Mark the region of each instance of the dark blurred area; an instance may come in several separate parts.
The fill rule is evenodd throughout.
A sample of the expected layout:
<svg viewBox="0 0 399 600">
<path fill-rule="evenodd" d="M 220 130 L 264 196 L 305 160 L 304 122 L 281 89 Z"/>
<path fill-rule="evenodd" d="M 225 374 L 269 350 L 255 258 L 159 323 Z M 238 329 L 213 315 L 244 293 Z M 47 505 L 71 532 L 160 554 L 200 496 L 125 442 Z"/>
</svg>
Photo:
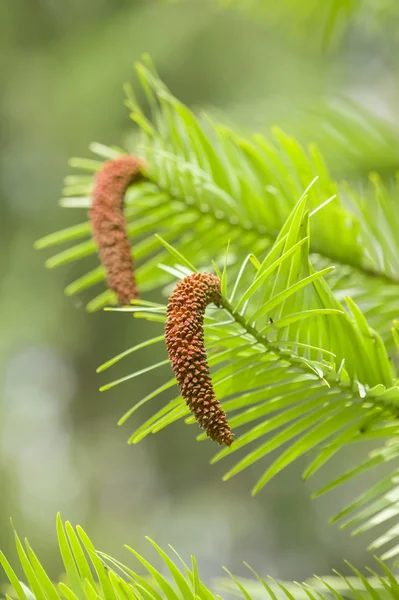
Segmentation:
<svg viewBox="0 0 399 600">
<path fill-rule="evenodd" d="M 36 238 L 81 220 L 82 212 L 57 207 L 69 156 L 89 156 L 87 146 L 93 141 L 124 146 L 135 129 L 124 106 L 123 82 L 135 82 L 133 66 L 144 51 L 150 54 L 162 78 L 179 99 L 245 131 L 267 131 L 275 123 L 305 142 L 317 140 L 337 177 L 363 179 L 372 168 L 389 178 L 399 166 L 399 147 L 395 124 L 399 105 L 398 36 L 392 22 L 396 15 L 369 26 L 360 17 L 341 31 L 330 50 L 320 43 L 317 20 L 307 34 L 287 25 L 287 19 L 268 19 L 267 10 L 251 13 L 220 8 L 215 2 L 200 0 L 180 4 L 146 0 L 0 0 L 0 225 L 0 548 L 10 557 L 15 556 L 10 516 L 22 537 L 26 535 L 53 577 L 62 569 L 56 550 L 55 514 L 82 525 L 98 548 L 123 560 L 130 560 L 123 550 L 124 542 L 157 561 L 147 549 L 146 534 L 165 547 L 169 542 L 186 560 L 194 553 L 205 580 L 220 576 L 223 564 L 238 575 L 246 574 L 244 559 L 261 574 L 297 580 L 341 566 L 343 556 L 360 566 L 371 560 L 365 549 L 367 538 L 353 539 L 328 522 L 328 517 L 355 492 L 355 486 L 317 501 L 309 501 L 310 492 L 322 479 L 305 485 L 300 478 L 304 463 L 294 465 L 274 480 L 254 499 L 249 492 L 264 462 L 227 483 L 221 482 L 228 463 L 208 464 L 216 449 L 211 442 L 196 443 L 196 428 L 180 422 L 132 447 L 126 443 L 130 433 L 161 404 L 156 400 L 118 429 L 117 421 L 124 412 L 165 379 L 165 370 L 141 377 L 103 394 L 97 390 L 104 383 L 155 359 L 153 347 L 136 354 L 100 376 L 95 371 L 100 363 L 149 335 L 140 322 L 118 313 L 87 314 L 79 303 L 63 296 L 63 288 L 81 273 L 82 263 L 50 271 L 44 268 L 45 255 L 32 249 Z M 337 144 L 332 115 L 342 107 L 361 121 L 354 125 L 352 117 L 340 124 L 343 143 Z M 370 122 L 354 107 L 345 98 L 353 99 L 375 116 Z M 331 464 L 329 478 L 338 465 Z"/>
</svg>

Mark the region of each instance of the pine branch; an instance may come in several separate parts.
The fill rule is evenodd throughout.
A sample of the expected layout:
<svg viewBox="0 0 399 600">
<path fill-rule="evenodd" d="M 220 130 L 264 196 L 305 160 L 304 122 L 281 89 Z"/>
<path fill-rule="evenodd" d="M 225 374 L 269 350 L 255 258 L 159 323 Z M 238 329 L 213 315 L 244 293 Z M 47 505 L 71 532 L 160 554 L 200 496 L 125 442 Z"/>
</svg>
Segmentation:
<svg viewBox="0 0 399 600">
<path fill-rule="evenodd" d="M 352 300 L 346 299 L 352 319 L 333 295 L 325 279 L 332 267 L 316 272 L 309 261 L 310 234 L 307 201 L 305 196 L 296 205 L 269 252 L 261 263 L 253 254 L 243 262 L 237 277 L 234 271 L 232 290 L 229 285 L 230 269 L 225 261 L 223 271 L 218 273 L 223 297 L 217 301 L 219 309 L 208 310 L 205 322 L 205 334 L 212 373 L 213 390 L 227 415 L 230 426 L 236 434 L 236 442 L 216 454 L 212 463 L 241 451 L 240 459 L 227 473 L 224 479 L 228 479 L 278 449 L 279 455 L 254 486 L 253 493 L 259 492 L 271 478 L 300 457 L 312 451 L 313 459 L 303 475 L 307 478 L 314 475 L 340 450 L 353 443 L 369 439 L 392 440 L 399 432 L 399 389 L 396 384 L 396 376 L 380 337 L 368 325 L 363 315 Z M 129 441 L 135 443 L 182 418 L 188 423 L 195 422 L 182 398 L 177 396 L 165 404 L 137 429 Z M 180 252 L 161 239 L 175 261 L 169 272 L 183 279 L 192 272 L 193 266 Z M 140 305 L 123 309 L 139 317 L 154 319 L 164 323 L 166 318 L 166 306 Z M 140 407 L 173 387 L 174 379 L 168 381 L 146 396 L 121 419 L 121 425 Z M 326 491 L 353 477 L 364 468 L 362 462 L 354 471 L 327 486 Z M 138 371 L 101 388 L 106 389 L 140 375 L 143 371 Z M 166 361 L 161 361 L 144 370 L 163 368 Z M 198 439 L 205 439 L 207 434 L 201 434 Z M 155 343 L 158 337 L 147 343 Z"/>
<path fill-rule="evenodd" d="M 327 260 L 333 264 L 343 268 L 349 267 L 352 275 L 363 276 L 365 283 L 369 278 L 378 279 L 381 283 L 399 285 L 399 271 L 390 273 L 384 272 L 383 268 L 379 269 L 375 266 L 370 266 L 366 264 L 362 264 L 357 257 L 350 254 L 343 255 L 336 249 L 332 248 L 324 249 L 313 243 L 311 255 L 313 260 Z M 232 216 L 222 211 L 212 211 L 212 207 L 206 207 L 206 209 L 193 205 L 192 202 L 187 202 L 185 198 L 175 194 L 166 188 L 162 188 L 155 178 L 151 179 L 160 191 L 167 195 L 172 199 L 196 213 L 198 218 L 203 217 L 204 212 L 212 218 L 214 224 L 223 223 L 232 231 L 237 231 L 241 234 L 246 234 L 250 232 L 264 237 L 270 245 L 274 242 L 277 236 L 278 231 L 270 231 L 263 225 L 248 221 L 244 222 L 238 221 Z M 378 194 L 386 191 L 383 186 L 377 175 L 372 174 L 376 184 L 375 193 Z M 367 195 L 364 199 L 358 196 L 357 202 L 367 201 Z M 354 192 L 348 185 L 347 189 L 350 194 L 354 196 Z M 372 211 L 369 222 L 372 223 L 374 215 Z M 389 222 L 384 224 L 389 227 Z M 394 220 L 397 220 L 395 215 Z M 392 192 L 395 194 L 396 190 Z"/>
<path fill-rule="evenodd" d="M 126 199 L 129 237 L 135 240 L 134 256 L 139 265 L 136 274 L 140 289 L 145 292 L 173 281 L 168 274 L 156 274 L 155 265 L 170 258 L 151 234 L 158 232 L 204 269 L 209 268 L 213 259 L 219 266 L 228 240 L 232 256 L 242 256 L 252 251 L 261 256 L 275 240 L 279 230 L 297 200 L 307 187 L 312 220 L 311 258 L 316 265 L 337 264 L 340 270 L 333 289 L 338 298 L 343 298 L 347 289 L 369 318 L 372 326 L 383 333 L 385 342 L 391 343 L 390 321 L 397 316 L 395 299 L 399 293 L 399 225 L 393 198 L 397 193 L 396 188 L 390 191 L 374 176 L 371 186 L 361 195 L 346 184 L 339 186 L 331 179 L 317 147 L 311 146 L 307 155 L 296 141 L 278 130 L 274 129 L 275 145 L 258 135 L 248 141 L 237 136 L 230 130 L 208 122 L 209 135 L 200 126 L 191 113 L 176 100 L 148 67 L 139 64 L 138 72 L 153 113 L 150 123 L 129 89 L 127 102 L 132 112 L 132 118 L 142 129 L 142 153 L 150 167 L 149 175 L 154 185 L 139 185 L 129 190 Z M 91 178 L 73 176 L 68 178 L 63 205 L 86 208 L 90 207 Z M 82 242 L 46 261 L 52 267 L 95 255 L 95 245 L 91 242 Z M 36 245 L 41 248 L 80 239 L 90 234 L 90 226 L 86 223 L 42 239 Z M 73 295 L 104 281 L 104 268 L 97 267 L 67 287 L 66 292 Z M 103 292 L 87 304 L 90 311 L 117 302 L 112 292 Z M 71 165 L 91 171 L 99 170 L 101 162 L 74 159 Z M 91 148 L 107 159 L 119 156 L 118 151 L 95 144 Z M 316 212 L 320 204 L 336 196 L 323 211 Z M 137 236 L 144 236 L 137 245 Z"/>
<path fill-rule="evenodd" d="M 142 130 L 142 150 L 152 183 L 133 187 L 126 195 L 128 233 L 135 237 L 136 278 L 141 291 L 167 285 L 192 273 L 192 265 L 207 271 L 215 269 L 221 280 L 223 310 L 206 314 L 205 329 L 213 386 L 234 430 L 245 428 L 231 447 L 216 454 L 215 461 L 242 449 L 244 456 L 226 473 L 229 478 L 278 448 L 281 454 L 256 483 L 254 491 L 259 491 L 274 475 L 311 450 L 315 455 L 304 476 L 312 476 L 340 449 L 365 438 L 389 442 L 388 451 L 380 449 L 379 460 L 386 460 L 398 429 L 399 391 L 396 374 L 379 333 L 369 326 L 367 318 L 386 337 L 391 334 L 389 320 L 397 316 L 399 260 L 399 224 L 392 193 L 372 175 L 373 196 L 361 195 L 347 185 L 338 186 L 329 175 L 318 150 L 312 146 L 306 154 L 295 140 L 275 130 L 275 145 L 256 135 L 253 140 L 243 140 L 227 129 L 208 123 L 209 136 L 187 109 L 172 96 L 149 66 L 140 65 L 137 70 L 153 113 L 150 122 L 129 91 L 128 104 Z M 194 420 L 179 395 L 152 415 L 129 439 L 133 443 L 184 417 L 191 424 Z M 66 206 L 90 207 L 91 179 L 68 179 Z M 53 266 L 95 254 L 95 247 L 91 240 L 77 245 L 50 259 Z M 166 306 L 142 303 L 128 308 L 135 316 L 165 323 Z M 40 241 L 41 246 L 80 239 L 91 231 L 85 223 Z M 98 267 L 68 288 L 73 294 L 103 280 L 103 270 Z M 174 379 L 170 379 L 142 399 L 121 419 L 121 423 L 140 407 L 173 387 Z M 104 386 L 104 390 L 149 371 L 166 367 L 167 359 Z M 375 464 L 372 458 L 329 485 L 329 490 Z M 105 292 L 88 304 L 93 310 L 115 301 L 111 293 Z M 74 164 L 93 172 L 102 164 L 77 160 Z M 119 152 L 96 145 L 94 149 L 108 159 Z M 396 475 L 394 471 L 388 486 L 380 494 L 390 494 Z M 121 354 L 120 358 L 144 346 L 140 344 Z M 333 258 L 341 263 L 333 274 L 331 262 Z M 380 486 L 375 493 L 379 518 Z M 384 539 L 391 540 L 397 534 L 395 529 Z M 392 340 L 398 344 L 399 337 L 395 329 Z M 390 499 L 381 499 L 385 510 Z M 156 343 L 160 336 L 145 343 Z"/>
<path fill-rule="evenodd" d="M 167 553 L 151 539 L 147 539 L 157 557 L 162 563 L 162 571 L 157 569 L 145 558 L 129 546 L 125 548 L 145 572 L 145 577 L 118 560 L 96 549 L 92 541 L 80 526 L 74 528 L 67 520 L 64 524 L 58 514 L 57 519 L 57 532 L 59 549 L 65 571 L 58 583 L 52 581 L 26 538 L 23 543 L 15 531 L 15 542 L 19 560 L 26 582 L 20 581 L 15 571 L 4 554 L 0 551 L 0 563 L 10 583 L 9 593 L 5 594 L 6 599 L 28 600 L 33 597 L 37 600 L 60 600 L 64 598 L 72 600 L 149 600 L 155 598 L 170 600 L 183 600 L 194 598 L 205 600 L 217 600 L 221 597 L 209 589 L 200 578 L 195 558 L 191 557 L 191 565 L 187 565 L 172 547 Z M 347 562 L 353 575 L 346 577 L 338 573 L 329 577 L 315 577 L 301 584 L 275 581 L 272 577 L 263 578 L 246 564 L 253 578 L 245 579 L 235 577 L 226 569 L 229 579 L 221 579 L 212 586 L 222 593 L 227 592 L 245 600 L 254 600 L 259 597 L 277 600 L 288 598 L 298 600 L 313 599 L 326 600 L 354 598 L 371 598 L 375 600 L 384 600 L 397 597 L 399 593 L 399 583 L 395 576 L 383 562 L 377 560 L 377 565 L 383 576 L 368 568 L 371 577 L 366 577 L 355 567 Z"/>
</svg>

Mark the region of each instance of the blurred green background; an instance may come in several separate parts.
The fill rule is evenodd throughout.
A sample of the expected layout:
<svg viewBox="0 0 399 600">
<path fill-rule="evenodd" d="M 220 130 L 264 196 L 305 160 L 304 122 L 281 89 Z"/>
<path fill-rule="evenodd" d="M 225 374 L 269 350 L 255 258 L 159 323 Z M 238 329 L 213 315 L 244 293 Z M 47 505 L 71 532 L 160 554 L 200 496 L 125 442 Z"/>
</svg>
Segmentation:
<svg viewBox="0 0 399 600">
<path fill-rule="evenodd" d="M 355 486 L 312 503 L 308 498 L 313 486 L 301 482 L 302 463 L 289 468 L 254 499 L 249 494 L 256 475 L 250 469 L 226 484 L 220 481 L 228 463 L 208 464 L 215 450 L 211 442 L 196 443 L 196 429 L 181 422 L 133 447 L 125 443 L 132 430 L 149 412 L 139 413 L 122 428 L 116 426 L 119 416 L 154 387 L 154 376 L 140 378 L 101 395 L 98 387 L 128 370 L 126 362 L 101 376 L 95 373 L 96 366 L 148 335 L 140 323 L 117 313 L 87 315 L 79 302 L 63 297 L 63 287 L 81 273 L 82 264 L 50 272 L 44 268 L 44 255 L 33 250 L 33 242 L 41 236 L 81 220 L 82 213 L 57 207 L 69 155 L 87 156 L 90 141 L 121 145 L 129 144 L 134 127 L 124 106 L 123 82 L 134 80 L 133 64 L 144 51 L 150 53 L 164 81 L 182 101 L 244 131 L 266 131 L 275 123 L 306 141 L 318 141 L 336 177 L 364 180 L 370 168 L 390 177 L 399 166 L 399 145 L 395 122 L 399 115 L 399 17 L 395 2 L 380 2 L 378 14 L 368 9 L 349 18 L 341 14 L 330 44 L 322 44 L 328 13 L 315 11 L 310 20 L 300 18 L 308 3 L 287 2 L 287 11 L 276 10 L 274 0 L 259 0 L 253 12 L 220 8 L 216 2 L 203 0 L 172 3 L 144 0 L 0 0 L 0 234 L 0 547 L 11 558 L 14 552 L 10 516 L 21 535 L 26 535 L 54 577 L 61 568 L 56 550 L 55 515 L 60 510 L 63 518 L 82 525 L 99 548 L 124 560 L 124 542 L 146 553 L 145 534 L 163 545 L 172 544 L 186 560 L 195 553 L 204 580 L 220 576 L 222 563 L 237 574 L 248 574 L 241 561 L 248 561 L 260 574 L 297 580 L 341 566 L 343 556 L 360 566 L 372 560 L 365 550 L 367 538 L 353 539 L 326 522 L 335 509 L 353 494 Z M 146 366 L 151 349 L 126 360 L 138 368 Z M 351 104 L 352 99 L 374 115 L 370 118 Z"/>
</svg>

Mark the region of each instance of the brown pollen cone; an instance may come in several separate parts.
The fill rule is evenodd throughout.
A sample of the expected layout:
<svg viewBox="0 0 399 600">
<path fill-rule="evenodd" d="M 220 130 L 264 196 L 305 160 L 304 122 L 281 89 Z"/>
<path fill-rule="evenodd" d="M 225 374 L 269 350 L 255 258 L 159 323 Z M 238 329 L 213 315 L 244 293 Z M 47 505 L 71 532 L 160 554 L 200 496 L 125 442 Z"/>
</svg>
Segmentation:
<svg viewBox="0 0 399 600">
<path fill-rule="evenodd" d="M 222 445 L 230 446 L 234 440 L 226 415 L 215 395 L 211 381 L 204 342 L 203 324 L 205 309 L 212 302 L 219 306 L 221 302 L 221 284 L 217 277 L 208 273 L 195 273 L 178 282 L 169 298 L 165 335 L 167 350 L 182 395 L 199 424 L 206 432 L 209 437 Z"/>
<path fill-rule="evenodd" d="M 98 248 L 100 259 L 106 271 L 107 286 L 114 291 L 120 305 L 128 305 L 130 301 L 139 297 L 138 291 L 134 275 L 134 267 L 128 238 L 124 213 L 124 196 L 129 185 L 143 178 L 142 170 L 143 164 L 138 158 L 126 155 L 110 161 L 106 161 L 95 177 L 92 195 L 92 204 L 89 214 L 92 226 L 93 238 Z"/>
</svg>

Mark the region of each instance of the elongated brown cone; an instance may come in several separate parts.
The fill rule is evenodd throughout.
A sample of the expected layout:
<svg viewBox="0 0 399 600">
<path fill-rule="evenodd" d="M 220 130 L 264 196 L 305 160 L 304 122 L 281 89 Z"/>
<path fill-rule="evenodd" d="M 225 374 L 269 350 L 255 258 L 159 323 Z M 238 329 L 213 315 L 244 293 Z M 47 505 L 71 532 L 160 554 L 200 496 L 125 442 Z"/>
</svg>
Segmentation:
<svg viewBox="0 0 399 600">
<path fill-rule="evenodd" d="M 95 177 L 91 208 L 89 214 L 91 221 L 94 240 L 98 248 L 100 259 L 106 271 L 107 286 L 114 291 L 118 299 L 120 305 L 129 304 L 132 299 L 137 299 L 139 295 L 134 275 L 134 261 L 132 260 L 124 213 L 124 196 L 129 185 L 143 178 L 141 170 L 143 166 L 142 162 L 137 158 L 132 156 L 122 156 L 116 159 L 105 162 L 102 168 Z"/>
<path fill-rule="evenodd" d="M 209 303 L 221 304 L 221 284 L 217 277 L 208 273 L 194 273 L 177 283 L 169 299 L 165 336 L 168 354 L 183 397 L 201 427 L 206 430 L 208 436 L 221 445 L 230 446 L 234 440 L 226 415 L 215 396 L 211 381 L 204 342 L 203 327 L 204 312 Z"/>
</svg>

